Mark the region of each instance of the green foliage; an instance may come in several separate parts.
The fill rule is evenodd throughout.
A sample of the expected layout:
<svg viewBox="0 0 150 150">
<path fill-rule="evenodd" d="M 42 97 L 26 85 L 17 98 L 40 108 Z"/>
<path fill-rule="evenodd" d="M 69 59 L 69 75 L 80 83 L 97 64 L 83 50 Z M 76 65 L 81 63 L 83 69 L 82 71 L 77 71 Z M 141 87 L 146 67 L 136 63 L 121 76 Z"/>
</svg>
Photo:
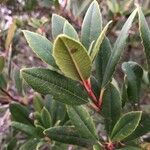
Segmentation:
<svg viewBox="0 0 150 150">
<path fill-rule="evenodd" d="M 56 72 L 49 69 L 39 68 L 33 68 L 29 69 L 23 69 L 22 71 L 22 75 L 25 81 L 33 88 L 38 92 L 45 95 L 47 94 L 51 94 L 55 100 L 57 100 L 66 104 L 73 105 L 79 105 L 83 104 L 88 103 L 88 97 L 86 93 L 81 86 L 77 85 L 77 82 L 71 80 Z"/>
<path fill-rule="evenodd" d="M 98 135 L 96 134 L 94 124 L 92 118 L 91 118 L 89 113 L 87 112 L 86 108 L 82 107 L 84 106 L 72 107 L 68 106 L 67 108 L 68 114 L 72 123 L 74 124 L 80 135 L 81 136 L 85 138 L 89 138 L 95 140 L 98 138 Z"/>
<path fill-rule="evenodd" d="M 5 63 L 4 57 L 2 56 L 0 56 L 0 75 L 3 70 Z"/>
<path fill-rule="evenodd" d="M 53 55 L 55 59 L 57 64 L 61 70 L 66 76 L 75 80 L 83 81 L 84 80 L 88 79 L 90 75 L 91 71 L 91 62 L 90 58 L 87 53 L 86 50 L 79 42 L 72 39 L 67 36 L 63 35 L 59 35 L 61 36 L 58 36 L 54 43 L 53 54 Z"/>
<path fill-rule="evenodd" d="M 83 44 L 86 48 L 87 49 L 89 48 L 90 44 L 94 41 L 96 41 L 102 29 L 102 19 L 100 11 L 99 6 L 96 0 L 94 0 L 90 5 L 87 11 L 82 24 L 81 37 L 82 40 L 81 40 Z"/>
<path fill-rule="evenodd" d="M 136 129 L 141 119 L 141 113 L 143 112 L 137 111 L 138 112 L 134 111 L 136 112 L 131 112 L 127 113 L 121 117 L 115 125 L 112 131 L 111 136 L 112 141 L 120 141 L 127 137 L 128 136 Z"/>
<path fill-rule="evenodd" d="M 107 64 L 106 69 L 104 75 L 103 81 L 102 83 L 102 87 L 105 87 L 110 81 L 113 74 L 115 70 L 115 68 L 117 64 L 120 59 L 121 55 L 125 45 L 126 40 L 128 36 L 129 30 L 131 27 L 133 21 L 137 13 L 137 9 L 133 11 L 131 15 L 130 15 L 128 19 L 124 25 L 120 33 L 118 38 L 117 39 L 114 45 L 111 55 Z"/>
<path fill-rule="evenodd" d="M 74 27 L 64 18 L 53 13 L 51 25 L 53 42 L 50 41 L 45 37 L 39 34 L 25 30 L 23 30 L 24 35 L 30 47 L 45 64 L 47 68 L 28 68 L 22 69 L 20 73 L 18 68 L 14 67 L 13 73 L 15 84 L 18 94 L 22 101 L 18 101 L 25 105 L 29 103 L 29 107 L 16 103 L 11 103 L 9 107 L 11 115 L 11 126 L 16 133 L 22 132 L 25 139 L 19 149 L 23 150 L 30 149 L 37 150 L 41 147 L 54 150 L 67 150 L 71 147 L 75 148 L 82 147 L 93 150 L 110 150 L 117 149 L 124 150 L 133 149 L 138 150 L 139 146 L 137 142 L 142 136 L 147 134 L 150 130 L 149 124 L 150 120 L 149 114 L 143 111 L 142 107 L 140 107 L 140 95 L 141 89 L 146 87 L 149 83 L 145 86 L 143 80 L 143 74 L 147 77 L 149 70 L 149 38 L 149 29 L 144 14 L 139 6 L 131 13 L 122 28 L 117 39 L 113 45 L 108 38 L 111 32 L 115 30 L 116 17 L 124 13 L 120 5 L 117 1 L 108 1 L 108 5 L 114 16 L 112 26 L 108 29 L 111 22 L 104 21 L 106 25 L 102 29 L 102 17 L 97 0 L 94 0 L 90 5 L 84 17 L 81 29 L 81 37 Z M 116 68 L 118 64 L 126 44 L 126 42 L 137 12 L 139 16 L 139 29 L 145 52 L 147 58 L 148 70 L 143 69 L 138 63 L 131 61 L 122 63 L 122 67 L 124 78 L 120 81 L 114 74 Z M 16 101 L 7 91 L 9 88 L 5 82 L 4 56 L 0 56 L 0 92 L 4 94 L 4 98 L 10 98 Z M 26 95 L 33 92 L 29 87 L 29 91 L 23 87 L 27 84 L 39 93 L 34 93 L 31 98 Z M 10 76 L 12 58 L 9 55 L 9 74 Z M 38 22 L 38 28 L 42 27 Z M 107 38 L 105 33 L 108 32 Z M 15 139 L 13 144 L 16 145 Z M 120 85 L 123 88 L 120 90 Z M 24 102 L 25 98 L 28 100 Z M 73 18 L 74 20 L 78 18 Z"/>
</svg>

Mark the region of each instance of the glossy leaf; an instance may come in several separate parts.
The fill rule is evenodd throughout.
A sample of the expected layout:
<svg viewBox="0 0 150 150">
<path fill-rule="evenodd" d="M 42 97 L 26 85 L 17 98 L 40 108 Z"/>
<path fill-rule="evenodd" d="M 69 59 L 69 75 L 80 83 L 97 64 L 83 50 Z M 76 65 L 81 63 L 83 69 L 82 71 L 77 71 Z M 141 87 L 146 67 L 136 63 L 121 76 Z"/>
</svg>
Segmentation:
<svg viewBox="0 0 150 150">
<path fill-rule="evenodd" d="M 53 45 L 52 44 L 46 37 L 42 36 L 39 34 L 25 30 L 23 30 L 24 35 L 29 45 L 35 54 L 45 62 L 50 65 L 56 67 L 55 61 L 53 57 L 52 56 L 52 49 Z"/>
<path fill-rule="evenodd" d="M 115 125 L 112 131 L 111 136 L 111 140 L 114 141 L 120 141 L 124 139 L 130 135 L 130 134 L 134 132 L 137 127 L 141 119 L 141 116 L 142 112 L 140 111 L 135 111 L 127 113 L 121 117 Z"/>
<path fill-rule="evenodd" d="M 105 36 L 109 26 L 112 22 L 113 21 L 108 22 L 107 24 L 102 31 L 99 36 L 97 40 L 96 41 L 95 46 L 94 44 L 93 50 L 91 54 L 91 58 L 92 62 L 96 59 L 95 58 L 97 55 L 100 49 L 100 47 L 102 43 L 105 38 Z"/>
<path fill-rule="evenodd" d="M 150 72 L 150 30 L 147 22 L 146 21 L 146 20 L 142 11 L 140 7 L 138 7 L 139 22 L 139 28 L 142 41 L 143 47 L 144 45 L 145 54 L 147 59 L 148 69 Z"/>
<path fill-rule="evenodd" d="M 110 134 L 114 126 L 118 120 L 120 118 L 122 109 L 121 110 L 122 106 L 121 101 L 120 94 L 119 92 L 113 84 L 109 84 L 106 89 L 103 96 L 102 111 L 101 111 L 105 121 L 105 127 L 108 134 Z"/>
<path fill-rule="evenodd" d="M 26 107 L 21 105 L 22 104 L 15 103 L 11 103 L 9 107 L 13 120 L 15 121 L 29 125 L 33 125 L 33 123 L 31 119 L 29 117 L 29 111 Z"/>
<path fill-rule="evenodd" d="M 63 28 L 63 33 L 72 38 L 76 40 L 80 40 L 79 39 L 78 35 L 76 31 L 71 24 L 67 21 L 66 21 Z"/>
<path fill-rule="evenodd" d="M 54 43 L 53 54 L 53 55 L 58 66 L 61 70 L 66 76 L 75 80 L 82 81 L 88 79 L 91 73 L 91 62 L 90 58 L 87 53 L 86 49 L 82 46 L 82 44 L 77 41 L 72 39 L 69 37 L 65 35 L 59 35 L 55 41 Z"/>
<path fill-rule="evenodd" d="M 53 96 L 53 99 L 57 100 L 63 103 L 71 105 L 79 105 L 83 104 L 88 103 L 88 98 L 87 94 L 81 86 L 74 81 L 65 77 L 62 75 L 54 71 L 48 69 L 40 68 L 30 68 L 28 69 L 24 69 L 21 71 L 24 79 L 33 89 L 40 93 L 45 95 L 50 94 Z"/>
<path fill-rule="evenodd" d="M 0 75 L 3 70 L 5 64 L 5 60 L 3 56 L 0 56 Z"/>
<path fill-rule="evenodd" d="M 29 125 L 17 122 L 13 121 L 11 124 L 11 126 L 18 130 L 27 134 L 31 136 L 36 137 L 37 135 L 36 128 L 32 127 L 34 126 L 29 126 Z"/>
<path fill-rule="evenodd" d="M 53 14 L 52 17 L 52 36 L 54 40 L 58 35 L 63 33 L 64 23 L 65 25 L 66 19 L 56 14 Z"/>
<path fill-rule="evenodd" d="M 131 62 L 127 62 L 123 63 L 122 67 L 123 71 L 126 75 L 127 81 L 126 80 L 127 84 L 127 91 L 128 97 L 131 103 L 139 103 L 140 97 L 139 97 L 140 95 L 141 83 L 143 75 L 143 70 L 137 63 L 133 62 L 129 61 Z"/>
<path fill-rule="evenodd" d="M 55 127 L 45 130 L 44 132 L 50 139 L 63 143 L 77 145 L 84 147 L 91 147 L 95 142 L 91 139 L 87 139 L 80 136 L 74 127 L 66 126 L 62 127 Z"/>
<path fill-rule="evenodd" d="M 87 49 L 89 48 L 90 44 L 94 41 L 96 41 L 101 31 L 102 27 L 102 19 L 100 11 L 99 6 L 96 0 L 94 0 L 90 5 L 86 13 L 82 24 L 81 35 L 81 40 L 83 44 L 86 48 Z"/>
<path fill-rule="evenodd" d="M 120 33 L 118 38 L 117 39 L 113 48 L 113 50 L 110 57 L 107 65 L 105 71 L 103 80 L 102 85 L 102 87 L 105 87 L 110 81 L 113 74 L 115 70 L 115 68 L 120 59 L 122 53 L 125 46 L 125 43 L 128 36 L 129 30 L 131 27 L 133 21 L 136 15 L 137 11 L 137 9 L 133 11 L 127 20 L 122 29 Z"/>
<path fill-rule="evenodd" d="M 110 42 L 108 38 L 105 38 L 102 43 L 98 54 L 95 61 L 96 73 L 96 77 L 98 81 L 99 88 L 100 88 L 103 80 L 104 75 L 108 61 L 111 54 L 112 49 L 111 46 Z"/>
<path fill-rule="evenodd" d="M 76 128 L 81 136 L 85 138 L 89 138 L 94 140 L 98 139 L 98 137 L 96 133 L 96 131 L 93 120 L 89 113 L 88 112 L 85 107 L 81 106 L 75 107 L 68 106 L 67 109 L 69 117 L 73 125 L 75 125 Z"/>
<path fill-rule="evenodd" d="M 145 113 L 143 113 L 141 119 L 140 123 L 139 124 L 133 133 L 128 136 L 128 137 L 123 140 L 125 141 L 130 141 L 138 138 L 146 134 L 150 131 L 150 115 Z"/>
<path fill-rule="evenodd" d="M 46 129 L 51 127 L 52 125 L 52 121 L 51 116 L 47 109 L 44 107 L 41 112 L 41 118 L 43 125 Z"/>
</svg>

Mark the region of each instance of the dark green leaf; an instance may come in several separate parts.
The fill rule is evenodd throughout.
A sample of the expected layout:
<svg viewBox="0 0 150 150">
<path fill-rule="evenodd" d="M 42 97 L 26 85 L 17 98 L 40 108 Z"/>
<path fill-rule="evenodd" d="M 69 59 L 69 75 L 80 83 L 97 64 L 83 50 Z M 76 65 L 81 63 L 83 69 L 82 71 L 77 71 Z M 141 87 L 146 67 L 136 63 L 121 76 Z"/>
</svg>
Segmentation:
<svg viewBox="0 0 150 150">
<path fill-rule="evenodd" d="M 22 132 L 23 132 L 31 136 L 36 137 L 37 136 L 37 132 L 35 127 L 25 124 L 13 121 L 11 124 L 11 126 Z"/>
<path fill-rule="evenodd" d="M 113 84 L 109 84 L 106 89 L 103 96 L 102 111 L 101 111 L 103 116 L 105 120 L 105 124 L 106 130 L 108 133 L 109 134 L 110 134 L 115 124 L 118 120 L 120 118 L 122 109 L 120 108 L 122 108 L 120 94 L 119 92 Z"/>
<path fill-rule="evenodd" d="M 88 112 L 85 107 L 81 106 L 75 107 L 68 106 L 67 109 L 69 117 L 73 125 L 75 125 L 76 128 L 81 136 L 85 138 L 89 138 L 94 140 L 98 139 L 98 135 L 97 135 L 93 120 L 89 113 Z"/>
<path fill-rule="evenodd" d="M 119 36 L 116 41 L 112 52 L 107 65 L 105 71 L 103 80 L 102 85 L 102 87 L 104 87 L 108 84 L 106 83 L 109 83 L 113 74 L 115 70 L 115 68 L 120 59 L 122 53 L 125 46 L 125 43 L 128 36 L 129 30 L 131 27 L 133 21 L 136 15 L 137 11 L 137 9 L 133 11 L 124 25 L 119 35 Z"/>
<path fill-rule="evenodd" d="M 59 35 L 55 41 L 54 43 L 53 54 L 53 55 L 58 66 L 61 70 L 66 76 L 75 80 L 82 81 L 88 79 L 91 73 L 91 60 L 87 53 L 86 49 L 85 49 L 81 43 L 77 41 L 72 39 L 69 37 L 65 35 Z"/>
<path fill-rule="evenodd" d="M 85 147 L 90 147 L 96 142 L 91 139 L 82 138 L 78 133 L 74 127 L 65 126 L 63 127 L 55 127 L 45 130 L 44 133 L 52 140 L 53 140 L 64 143 L 69 144 L 77 145 Z"/>
<path fill-rule="evenodd" d="M 22 80 L 20 76 L 20 69 L 16 68 L 14 70 L 14 78 L 15 86 L 19 95 L 22 95 L 23 93 Z"/>
<path fill-rule="evenodd" d="M 37 144 L 41 141 L 39 139 L 33 138 L 35 139 L 31 139 L 26 142 L 21 146 L 19 150 L 36 150 Z"/>
<path fill-rule="evenodd" d="M 64 23 L 65 25 L 66 19 L 56 14 L 53 14 L 52 17 L 52 36 L 54 40 L 58 35 L 63 33 Z"/>
<path fill-rule="evenodd" d="M 43 125 L 46 129 L 51 127 L 52 125 L 52 121 L 51 116 L 47 109 L 44 107 L 41 112 L 41 118 Z"/>
<path fill-rule="evenodd" d="M 141 150 L 141 148 L 130 146 L 128 146 L 124 148 L 116 149 L 117 150 Z"/>
<path fill-rule="evenodd" d="M 83 40 L 81 40 L 83 44 L 86 48 L 87 49 L 89 48 L 90 44 L 94 41 L 96 41 L 101 31 L 102 27 L 102 19 L 100 11 L 99 6 L 96 0 L 94 0 L 89 7 L 84 18 L 82 26 L 81 35 L 81 39 Z"/>
<path fill-rule="evenodd" d="M 141 116 L 142 112 L 140 111 L 135 111 L 127 113 L 121 117 L 115 125 L 111 134 L 111 140 L 114 141 L 120 141 L 124 139 L 130 135 L 130 134 L 134 132 L 137 127 L 141 119 Z"/>
<path fill-rule="evenodd" d="M 33 125 L 33 123 L 31 119 L 29 117 L 29 111 L 26 107 L 21 105 L 21 104 L 16 103 L 12 103 L 12 105 L 11 103 L 9 107 L 13 120 L 19 122 L 29 125 Z"/>
<path fill-rule="evenodd" d="M 150 131 L 150 115 L 145 113 L 143 113 L 141 119 L 141 120 L 139 124 L 133 133 L 128 136 L 128 137 L 123 140 L 125 141 L 129 141 L 133 140 L 142 136 Z"/>
<path fill-rule="evenodd" d="M 23 30 L 23 32 L 28 43 L 31 48 L 38 56 L 40 58 L 45 62 L 50 65 L 54 67 L 56 67 L 55 61 L 53 57 L 52 56 L 52 47 L 53 47 L 51 42 L 46 38 L 43 36 L 42 36 L 39 34 L 25 30 Z"/>
<path fill-rule="evenodd" d="M 127 91 L 128 97 L 131 103 L 139 103 L 140 97 L 139 97 L 140 95 L 141 83 L 143 75 L 143 70 L 137 63 L 133 62 L 129 61 L 131 62 L 127 62 L 123 63 L 122 67 L 123 71 L 126 75 L 127 81 Z"/>
<path fill-rule="evenodd" d="M 66 106 L 62 103 L 56 101 L 51 98 L 50 95 L 47 95 L 45 98 L 46 102 L 45 106 L 49 111 L 51 115 L 52 119 L 52 121 L 53 127 L 59 120 L 59 123 L 60 125 L 64 123 L 65 119 L 68 118 L 67 115 Z"/>
<path fill-rule="evenodd" d="M 36 93 L 35 92 L 33 99 L 33 104 L 35 111 L 40 112 L 41 112 L 41 111 L 44 106 L 43 100 L 40 94 Z"/>
<path fill-rule="evenodd" d="M 48 69 L 40 68 L 33 68 L 29 69 L 23 69 L 22 71 L 22 75 L 25 81 L 34 89 L 38 92 L 44 94 L 44 95 L 51 94 L 55 100 L 57 100 L 66 104 L 73 105 L 79 105 L 83 104 L 88 103 L 88 96 L 87 94 L 81 86 L 74 81 L 65 77 L 62 75 L 54 71 Z"/>
<path fill-rule="evenodd" d="M 102 82 L 106 68 L 106 66 L 108 62 L 109 58 L 111 54 L 111 50 L 112 50 L 110 42 L 108 38 L 105 38 L 103 41 L 101 46 L 97 57 L 95 61 L 96 71 L 96 77 L 98 81 L 98 83 L 99 89 L 101 86 Z"/>
</svg>

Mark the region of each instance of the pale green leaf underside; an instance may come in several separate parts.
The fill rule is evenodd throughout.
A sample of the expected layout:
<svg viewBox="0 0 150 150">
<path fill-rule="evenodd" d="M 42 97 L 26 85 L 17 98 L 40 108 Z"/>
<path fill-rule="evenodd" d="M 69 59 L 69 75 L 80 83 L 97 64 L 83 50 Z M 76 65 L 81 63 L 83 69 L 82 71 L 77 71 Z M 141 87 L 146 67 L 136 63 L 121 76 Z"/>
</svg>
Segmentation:
<svg viewBox="0 0 150 150">
<path fill-rule="evenodd" d="M 82 24 L 81 35 L 81 40 L 83 44 L 86 48 L 87 49 L 89 48 L 90 44 L 94 41 L 96 41 L 102 28 L 102 19 L 100 11 L 99 6 L 96 0 L 94 0 L 90 5 L 86 13 Z"/>
<path fill-rule="evenodd" d="M 127 113 L 120 118 L 114 127 L 112 132 L 111 135 L 111 140 L 114 141 L 120 141 L 129 136 L 137 127 L 141 119 L 141 116 L 142 112 L 140 111 L 135 111 Z"/>
<path fill-rule="evenodd" d="M 127 20 L 122 29 L 119 35 L 119 36 L 116 41 L 114 47 L 112 51 L 112 53 L 110 57 L 107 65 L 106 68 L 104 75 L 103 81 L 102 83 L 102 87 L 105 87 L 109 81 L 110 81 L 113 74 L 115 70 L 115 68 L 120 59 L 122 53 L 125 46 L 126 40 L 128 36 L 129 32 L 129 30 L 131 27 L 133 21 L 136 15 L 137 11 L 137 9 L 133 11 Z"/>
<path fill-rule="evenodd" d="M 65 35 L 59 35 L 55 41 L 54 44 L 53 51 L 53 55 L 57 64 L 62 72 L 68 77 L 73 79 L 75 80 L 82 81 L 88 79 L 91 73 L 91 61 L 89 56 L 88 55 L 86 50 L 78 41 L 74 40 L 69 37 Z"/>
<path fill-rule="evenodd" d="M 88 103 L 88 98 L 87 94 L 84 90 L 77 82 L 67 78 L 60 74 L 54 71 L 48 69 L 40 68 L 32 68 L 28 69 L 23 69 L 21 72 L 24 79 L 33 89 L 40 93 L 45 95 L 49 94 L 54 97 L 52 98 L 66 104 L 73 105 L 79 105 L 83 104 Z"/>
<path fill-rule="evenodd" d="M 24 35 L 29 45 L 35 54 L 45 62 L 50 65 L 56 67 L 56 64 L 54 59 L 52 55 L 52 49 L 53 45 L 52 44 L 46 37 L 42 36 L 41 35 L 30 31 L 24 30 L 23 31 Z"/>
</svg>

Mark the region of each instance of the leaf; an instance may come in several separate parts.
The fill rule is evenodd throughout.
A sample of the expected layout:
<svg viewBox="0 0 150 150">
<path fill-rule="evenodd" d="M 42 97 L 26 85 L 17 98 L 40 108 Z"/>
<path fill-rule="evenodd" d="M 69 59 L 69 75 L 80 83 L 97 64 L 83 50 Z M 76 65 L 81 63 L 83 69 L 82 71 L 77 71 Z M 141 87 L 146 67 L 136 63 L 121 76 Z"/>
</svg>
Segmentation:
<svg viewBox="0 0 150 150">
<path fill-rule="evenodd" d="M 53 54 L 54 57 L 57 64 L 61 70 L 66 76 L 75 80 L 82 81 L 88 79 L 91 73 L 91 62 L 90 57 L 89 57 L 85 48 L 79 42 L 72 39 L 65 35 L 59 35 L 55 41 L 54 43 Z"/>
<path fill-rule="evenodd" d="M 47 109 L 44 107 L 41 112 L 41 118 L 43 125 L 46 129 L 51 127 L 52 125 L 52 121 L 51 116 Z"/>
<path fill-rule="evenodd" d="M 53 127 L 59 120 L 59 125 L 63 125 L 64 122 L 67 117 L 68 119 L 66 108 L 66 106 L 62 103 L 56 101 L 51 98 L 50 95 L 47 95 L 45 98 L 46 102 L 45 106 L 49 111 L 51 115 L 52 119 L 52 121 Z"/>
<path fill-rule="evenodd" d="M 123 51 L 127 37 L 128 37 L 129 30 L 131 27 L 133 21 L 136 15 L 137 11 L 137 9 L 133 11 L 127 20 L 122 29 L 119 35 L 119 36 L 116 41 L 112 52 L 107 65 L 105 71 L 103 81 L 102 83 L 102 87 L 105 87 L 111 79 L 112 76 L 115 70 L 115 68 L 120 59 L 120 57 Z"/>
<path fill-rule="evenodd" d="M 30 68 L 28 69 L 22 69 L 22 71 L 21 72 L 24 79 L 33 89 L 40 93 L 45 95 L 50 94 L 53 96 L 53 99 L 57 100 L 63 103 L 70 105 L 79 105 L 83 104 L 88 103 L 88 95 L 80 85 L 77 85 L 77 82 L 74 81 L 65 77 L 62 75 L 54 71 L 48 69 L 40 68 Z"/>
<path fill-rule="evenodd" d="M 16 67 L 14 69 L 14 76 L 13 74 L 14 78 L 15 86 L 17 90 L 17 92 L 19 95 L 23 95 L 23 87 L 22 80 L 20 76 L 20 69 Z"/>
<path fill-rule="evenodd" d="M 99 6 L 96 0 L 94 0 L 90 5 L 86 13 L 82 24 L 81 35 L 81 40 L 83 44 L 86 48 L 87 49 L 89 48 L 90 44 L 94 41 L 96 41 L 101 31 L 102 27 L 102 19 L 100 11 Z"/>
<path fill-rule="evenodd" d="M 81 136 L 85 138 L 89 138 L 95 140 L 99 139 L 98 138 L 98 135 L 97 135 L 93 120 L 92 119 L 90 115 L 86 109 L 86 108 L 82 106 L 74 107 L 68 106 L 67 109 L 69 117 L 72 123 L 76 128 Z"/>
<path fill-rule="evenodd" d="M 122 109 L 120 108 L 122 108 L 120 94 L 119 92 L 113 84 L 109 84 L 106 89 L 104 93 L 103 98 L 102 108 L 101 112 L 104 118 L 105 122 L 105 127 L 108 134 L 110 135 L 111 132 L 114 126 L 118 120 L 120 118 Z"/>
<path fill-rule="evenodd" d="M 4 57 L 0 55 L 0 74 L 1 74 L 3 70 L 5 65 L 5 61 Z"/>
<path fill-rule="evenodd" d="M 2 74 L 0 74 L 0 87 L 4 89 L 8 88 L 7 87 L 7 82 L 6 75 Z"/>
<path fill-rule="evenodd" d="M 12 23 L 9 28 L 8 31 L 5 43 L 5 49 L 8 50 L 9 50 L 10 44 L 11 44 L 14 37 L 15 32 L 17 27 L 16 24 L 16 19 L 13 19 Z"/>
<path fill-rule="evenodd" d="M 97 81 L 95 77 L 93 76 L 91 76 L 90 79 L 91 84 L 92 88 L 93 91 L 97 99 L 99 98 L 99 86 Z"/>
<path fill-rule="evenodd" d="M 9 107 L 13 120 L 19 122 L 32 126 L 33 126 L 33 122 L 32 121 L 29 117 L 29 113 L 30 113 L 28 109 L 24 106 L 20 105 L 22 104 L 15 103 L 11 103 Z"/>
<path fill-rule="evenodd" d="M 131 103 L 139 103 L 140 97 L 140 95 L 141 83 L 143 75 L 143 70 L 141 66 L 140 66 L 135 62 L 129 61 L 131 62 L 126 62 L 122 64 L 122 69 L 125 74 L 126 74 L 127 82 L 127 91 L 128 97 Z"/>
<path fill-rule="evenodd" d="M 138 7 L 139 22 L 139 26 L 140 34 L 142 41 L 142 43 L 144 47 L 145 53 L 147 60 L 148 67 L 149 73 L 150 71 L 150 30 L 147 23 L 143 13 L 140 7 Z"/>
<path fill-rule="evenodd" d="M 65 25 L 66 19 L 56 14 L 53 14 L 52 17 L 52 36 L 54 40 L 58 35 L 63 33 L 64 23 Z"/>
<path fill-rule="evenodd" d="M 142 112 L 140 111 L 132 111 L 134 112 L 130 112 L 123 115 L 118 121 L 115 125 L 112 131 L 111 136 L 111 140 L 114 141 L 120 141 L 126 138 L 127 137 L 132 133 L 134 132 L 137 127 L 141 119 Z"/>
<path fill-rule="evenodd" d="M 150 131 L 150 124 L 149 126 L 150 122 L 150 115 L 145 113 L 143 113 L 141 119 L 140 123 L 139 124 L 133 133 L 128 136 L 128 137 L 123 140 L 126 141 L 131 141 L 136 139 L 146 134 Z"/>
<path fill-rule="evenodd" d="M 53 45 L 52 44 L 46 37 L 42 36 L 39 34 L 25 30 L 23 30 L 24 35 L 29 45 L 35 54 L 41 59 L 48 64 L 54 67 L 56 67 L 56 64 L 54 58 L 52 56 L 52 49 Z"/>
<path fill-rule="evenodd" d="M 22 132 L 23 132 L 31 136 L 36 137 L 37 135 L 36 128 L 35 128 L 32 126 L 18 122 L 13 121 L 11 124 L 11 126 Z"/>
<path fill-rule="evenodd" d="M 39 114 L 44 106 L 43 100 L 40 94 L 36 93 L 35 93 L 33 97 L 33 104 L 35 111 L 39 112 Z"/>
<path fill-rule="evenodd" d="M 77 33 L 73 26 L 67 21 L 66 20 L 63 28 L 63 33 L 72 38 L 76 40 L 79 40 L 78 34 Z"/>
<path fill-rule="evenodd" d="M 95 62 L 96 72 L 96 77 L 98 81 L 99 88 L 101 87 L 104 76 L 104 75 L 108 61 L 111 54 L 112 49 L 111 46 L 110 42 L 108 38 L 105 38 L 102 43 L 100 49 L 98 53 L 98 57 L 97 55 Z"/>
<path fill-rule="evenodd" d="M 37 144 L 41 141 L 39 139 L 35 138 L 33 139 L 31 139 L 27 141 L 21 146 L 19 150 L 35 150 L 37 146 Z"/>
<path fill-rule="evenodd" d="M 78 133 L 74 127 L 66 126 L 62 126 L 64 127 L 55 127 L 45 130 L 44 133 L 47 136 L 52 140 L 53 140 L 63 143 L 76 145 L 84 147 L 91 147 L 95 142 L 91 139 L 82 138 Z"/>
<path fill-rule="evenodd" d="M 96 56 L 97 56 L 100 49 L 100 47 L 102 43 L 105 38 L 105 36 L 109 26 L 112 22 L 113 21 L 109 21 L 100 34 L 98 38 L 99 39 L 97 39 L 92 52 L 91 54 L 91 58 L 92 62 L 94 61 Z"/>
<path fill-rule="evenodd" d="M 124 148 L 116 149 L 117 150 L 142 150 L 140 148 L 131 146 L 128 146 Z"/>
</svg>

